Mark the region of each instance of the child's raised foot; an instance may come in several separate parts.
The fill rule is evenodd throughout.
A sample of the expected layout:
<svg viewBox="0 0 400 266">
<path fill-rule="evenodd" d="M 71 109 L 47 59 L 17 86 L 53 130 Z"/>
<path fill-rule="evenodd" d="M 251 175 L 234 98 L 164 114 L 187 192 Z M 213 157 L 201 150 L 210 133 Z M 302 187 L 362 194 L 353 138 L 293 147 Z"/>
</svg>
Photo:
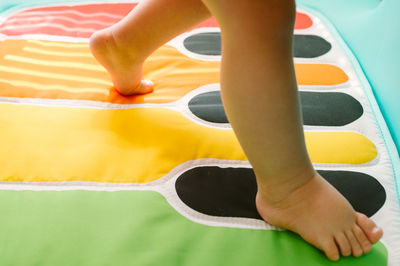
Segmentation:
<svg viewBox="0 0 400 266">
<path fill-rule="evenodd" d="M 256 206 L 262 218 L 270 224 L 295 232 L 308 242 L 324 252 L 329 259 L 334 261 L 339 259 L 340 255 L 345 256 L 351 255 L 358 257 L 371 251 L 371 245 L 377 242 L 381 238 L 383 233 L 381 229 L 377 227 L 373 221 L 363 214 L 355 212 L 352 207 L 344 197 L 331 185 L 317 173 L 303 184 L 279 197 L 271 198 L 267 190 L 274 190 L 273 186 L 266 189 L 263 185 L 263 190 L 259 189 L 256 198 Z"/>
<path fill-rule="evenodd" d="M 134 48 L 118 43 L 115 39 L 112 33 L 112 27 L 94 33 L 89 40 L 90 51 L 100 64 L 104 66 L 111 76 L 113 82 L 116 89 L 123 95 L 142 94 L 152 92 L 154 86 L 152 82 L 148 80 L 142 80 L 143 72 L 143 61 L 139 60 L 135 53 Z"/>
</svg>

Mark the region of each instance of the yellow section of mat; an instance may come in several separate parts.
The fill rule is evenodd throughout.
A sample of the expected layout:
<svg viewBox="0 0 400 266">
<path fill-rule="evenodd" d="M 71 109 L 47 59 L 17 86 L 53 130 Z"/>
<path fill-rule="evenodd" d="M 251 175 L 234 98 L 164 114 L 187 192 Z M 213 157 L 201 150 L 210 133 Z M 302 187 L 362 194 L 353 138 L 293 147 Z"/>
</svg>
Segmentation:
<svg viewBox="0 0 400 266">
<path fill-rule="evenodd" d="M 0 151 L 0 173 L 1 181 L 24 181 L 37 182 L 84 181 L 130 183 L 140 183 L 153 181 L 165 175 L 175 167 L 187 161 L 203 158 L 213 158 L 231 160 L 246 160 L 232 130 L 210 128 L 195 123 L 176 111 L 159 108 L 109 109 L 56 107 L 4 104 L 0 105 L 0 137 L 2 144 Z M 306 144 L 313 162 L 362 164 L 375 159 L 377 152 L 374 144 L 360 134 L 351 132 L 306 132 Z"/>
</svg>

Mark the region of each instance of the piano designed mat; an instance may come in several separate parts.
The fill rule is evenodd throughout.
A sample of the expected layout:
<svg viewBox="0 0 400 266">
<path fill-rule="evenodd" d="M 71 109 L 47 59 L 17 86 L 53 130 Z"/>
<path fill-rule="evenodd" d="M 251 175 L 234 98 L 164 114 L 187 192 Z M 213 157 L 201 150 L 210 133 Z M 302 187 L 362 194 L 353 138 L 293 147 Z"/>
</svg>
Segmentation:
<svg viewBox="0 0 400 266">
<path fill-rule="evenodd" d="M 107 73 L 89 53 L 88 38 L 95 31 L 114 24 L 133 9 L 137 3 L 77 3 L 72 5 L 53 5 L 15 9 L 2 18 L 0 25 L 0 162 L 0 210 L 4 216 L 0 221 L 1 265 L 332 265 L 395 265 L 400 261 L 395 251 L 400 245 L 398 205 L 391 162 L 365 91 L 365 86 L 346 46 L 325 20 L 311 10 L 298 10 L 294 36 L 294 59 L 299 89 L 307 149 L 318 172 L 341 192 L 357 211 L 364 213 L 384 228 L 385 235 L 369 254 L 357 259 L 348 256 L 334 263 L 295 234 L 269 225 L 259 217 L 254 204 L 256 189 L 254 174 L 231 129 L 220 98 L 219 73 L 221 55 L 220 32 L 215 19 L 209 19 L 172 40 L 149 57 L 144 66 L 144 78 L 154 81 L 155 89 L 151 94 L 124 97 L 116 92 Z"/>
</svg>

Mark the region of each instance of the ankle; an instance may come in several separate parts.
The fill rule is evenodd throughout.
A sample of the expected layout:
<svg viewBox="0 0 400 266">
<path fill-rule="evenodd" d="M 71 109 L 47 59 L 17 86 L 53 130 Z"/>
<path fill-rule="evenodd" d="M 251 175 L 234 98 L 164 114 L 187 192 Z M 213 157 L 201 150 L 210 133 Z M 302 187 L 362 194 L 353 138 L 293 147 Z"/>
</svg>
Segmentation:
<svg viewBox="0 0 400 266">
<path fill-rule="evenodd" d="M 132 64 L 143 64 L 145 60 L 147 57 L 144 52 L 141 51 L 140 46 L 136 45 L 137 44 L 136 42 L 129 39 L 129 40 L 124 36 L 120 34 L 117 27 L 115 26 L 114 26 L 110 28 L 109 33 L 109 37 L 112 47 L 116 49 L 117 50 L 119 54 L 123 55 L 126 61 L 132 62 Z"/>
<path fill-rule="evenodd" d="M 271 180 L 267 178 L 257 178 L 258 189 L 257 196 L 262 201 L 268 204 L 273 205 L 278 205 L 287 198 L 291 195 L 298 193 L 299 190 L 303 190 L 304 187 L 309 187 L 305 185 L 318 178 L 318 173 L 312 169 L 312 171 L 306 171 L 300 174 L 294 176 L 290 178 L 275 179 Z"/>
</svg>

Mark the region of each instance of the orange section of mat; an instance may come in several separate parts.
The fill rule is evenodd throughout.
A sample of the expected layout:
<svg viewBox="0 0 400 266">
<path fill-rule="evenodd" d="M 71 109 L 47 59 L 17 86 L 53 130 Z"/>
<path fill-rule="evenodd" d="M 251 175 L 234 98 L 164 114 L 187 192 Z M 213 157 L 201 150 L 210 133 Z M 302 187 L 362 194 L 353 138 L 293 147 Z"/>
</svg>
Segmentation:
<svg viewBox="0 0 400 266">
<path fill-rule="evenodd" d="M 347 75 L 342 69 L 334 65 L 328 64 L 304 64 L 296 63 L 295 68 L 297 81 L 299 85 L 312 85 L 331 86 L 338 85 L 347 82 L 349 79 Z"/>
<path fill-rule="evenodd" d="M 87 100 L 123 104 L 158 103 L 168 103 L 179 99 L 191 91 L 207 84 L 219 83 L 219 76 L 220 62 L 210 61 L 204 61 L 187 57 L 171 46 L 163 46 L 149 57 L 144 66 L 144 78 L 152 80 L 155 84 L 155 89 L 153 93 L 128 97 L 121 96 L 112 86 L 111 79 L 102 66 L 98 64 L 89 51 L 87 43 L 75 43 L 27 40 L 7 40 L 0 43 L 0 97 L 12 97 L 31 98 Z M 298 83 L 302 85 L 316 85 L 325 86 L 342 84 L 348 80 L 347 75 L 337 66 L 326 64 L 300 64 L 295 64 Z"/>
</svg>

